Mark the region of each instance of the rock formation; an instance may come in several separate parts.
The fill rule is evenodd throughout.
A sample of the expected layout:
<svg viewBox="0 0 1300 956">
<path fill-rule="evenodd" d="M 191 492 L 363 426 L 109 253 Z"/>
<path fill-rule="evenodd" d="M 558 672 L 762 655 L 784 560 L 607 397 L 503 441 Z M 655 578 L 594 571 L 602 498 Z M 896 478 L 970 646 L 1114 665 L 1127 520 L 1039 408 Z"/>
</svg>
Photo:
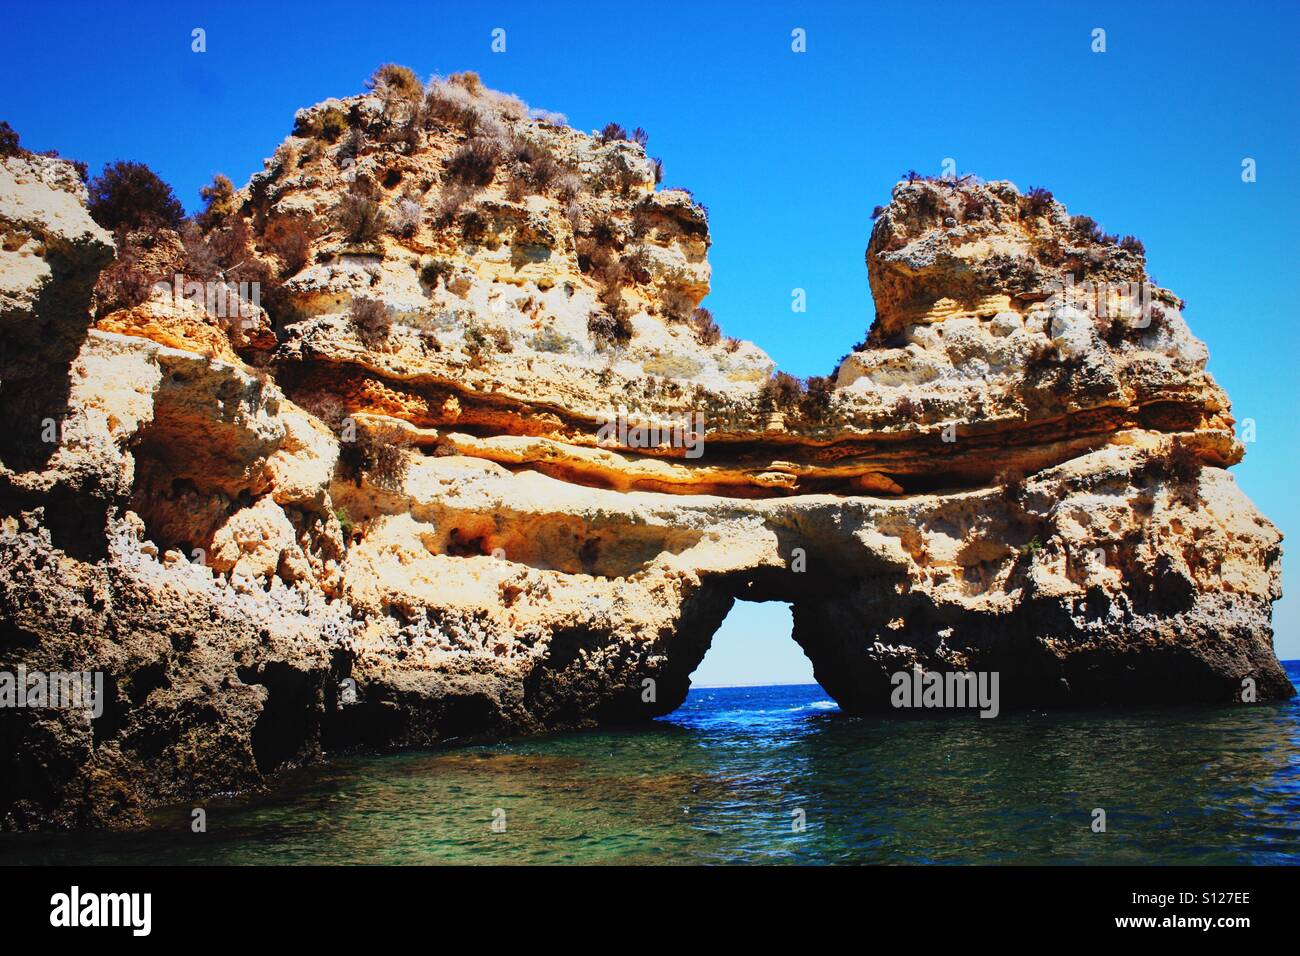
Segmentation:
<svg viewBox="0 0 1300 956">
<path fill-rule="evenodd" d="M 116 242 L 87 215 L 84 188 L 66 162 L 23 154 L 0 159 L 0 407 L 0 670 L 104 672 L 104 714 L 52 709 L 0 709 L 0 817 L 6 827 L 138 824 L 148 805 L 259 786 L 272 771 L 345 747 L 423 747 L 447 740 L 648 719 L 674 710 L 734 599 L 786 600 L 819 683 L 850 713 L 889 710 L 889 674 L 906 668 L 998 670 L 1004 707 L 1143 702 L 1231 702 L 1250 678 L 1261 700 L 1294 693 L 1271 649 L 1270 605 L 1279 595 L 1280 536 L 1224 470 L 1242 457 L 1227 398 L 1205 371 L 1207 349 L 1189 333 L 1173 293 L 1148 287 L 1141 244 L 1105 236 L 1040 190 L 1023 195 L 1010 182 L 904 180 L 878 215 L 865 259 L 878 314 L 867 338 L 827 380 L 792 381 L 754 344 L 723 338 L 699 303 L 709 289 L 707 213 L 686 191 L 657 188 L 656 164 L 617 131 L 589 137 L 461 75 L 412 93 L 391 74 L 368 94 L 300 110 L 293 134 L 250 182 L 180 234 L 162 229 L 115 264 L 115 279 L 170 280 L 236 248 L 244 262 L 208 262 L 206 292 L 244 271 L 261 281 L 261 303 L 233 311 L 159 288 L 125 301 L 104 291 Z M 636 429 L 653 426 L 680 440 L 647 446 Z"/>
</svg>

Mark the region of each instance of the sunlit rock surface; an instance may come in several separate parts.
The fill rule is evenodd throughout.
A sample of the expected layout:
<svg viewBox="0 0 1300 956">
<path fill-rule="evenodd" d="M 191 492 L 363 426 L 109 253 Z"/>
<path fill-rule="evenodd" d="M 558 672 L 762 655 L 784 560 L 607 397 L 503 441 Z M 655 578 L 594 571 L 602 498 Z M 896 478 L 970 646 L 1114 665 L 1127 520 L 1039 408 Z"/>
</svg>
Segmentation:
<svg viewBox="0 0 1300 956">
<path fill-rule="evenodd" d="M 1293 693 L 1271 647 L 1270 605 L 1279 595 L 1280 535 L 1223 470 L 1242 458 L 1229 406 L 1171 292 L 1154 288 L 1139 315 L 1115 290 L 1147 281 L 1141 248 L 1094 235 L 1050 197 L 1022 195 L 1010 182 L 900 182 L 873 227 L 866 262 L 878 313 L 865 342 L 805 392 L 770 383 L 774 365 L 756 345 L 724 338 L 692 315 L 709 286 L 707 214 L 685 191 L 659 189 L 643 147 L 531 118 L 519 102 L 459 80 L 435 88 L 436 107 L 405 115 L 376 93 L 301 110 L 296 130 L 241 192 L 221 229 L 242 229 L 278 289 L 236 318 L 160 291 L 130 308 L 102 309 L 90 292 L 114 245 L 84 210 L 85 193 L 68 164 L 37 156 L 0 161 L 0 403 L 6 415 L 0 472 L 0 663 L 6 669 L 103 671 L 108 689 L 103 716 L 46 709 L 0 710 L 0 814 L 6 827 L 139 824 L 148 805 L 258 786 L 275 770 L 339 748 L 423 746 L 455 738 L 644 720 L 673 710 L 734 599 L 787 600 L 818 681 L 849 711 L 889 710 L 889 674 L 908 668 L 998 670 L 1003 706 L 1234 701 L 1251 682 L 1261 700 Z M 338 206 L 358 191 L 405 225 L 359 242 L 340 225 Z M 467 188 L 451 172 L 460 149 L 485 139 L 500 153 L 491 182 Z M 641 448 L 608 437 L 620 411 L 625 429 L 661 425 L 693 440 Z M 179 237 L 158 241 L 147 280 L 172 279 L 185 249 Z M 332 141 L 314 133 L 330 113 L 350 129 Z"/>
</svg>

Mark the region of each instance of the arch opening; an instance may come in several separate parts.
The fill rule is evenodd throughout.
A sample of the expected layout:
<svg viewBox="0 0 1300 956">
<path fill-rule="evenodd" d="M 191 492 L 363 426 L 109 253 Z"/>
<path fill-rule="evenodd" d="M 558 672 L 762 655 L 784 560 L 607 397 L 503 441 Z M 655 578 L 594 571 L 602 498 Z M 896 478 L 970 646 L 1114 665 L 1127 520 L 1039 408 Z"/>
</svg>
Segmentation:
<svg viewBox="0 0 1300 956">
<path fill-rule="evenodd" d="M 814 676 L 812 663 L 793 636 L 794 622 L 792 604 L 777 600 L 757 601 L 733 600 L 720 625 L 709 640 L 702 657 L 689 676 L 689 687 L 676 707 L 662 716 L 669 718 L 690 707 L 691 693 L 742 688 L 788 687 L 811 686 L 824 694 Z"/>
</svg>

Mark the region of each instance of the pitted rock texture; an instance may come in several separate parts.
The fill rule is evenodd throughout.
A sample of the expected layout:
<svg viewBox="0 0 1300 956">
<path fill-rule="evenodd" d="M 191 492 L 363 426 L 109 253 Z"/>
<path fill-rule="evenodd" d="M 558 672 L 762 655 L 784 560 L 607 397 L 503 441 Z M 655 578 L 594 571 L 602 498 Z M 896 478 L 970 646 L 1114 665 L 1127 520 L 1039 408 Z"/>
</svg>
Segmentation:
<svg viewBox="0 0 1300 956">
<path fill-rule="evenodd" d="M 1083 281 L 1104 290 L 1147 281 L 1140 247 L 1099 236 L 1052 199 L 1002 183 L 903 181 L 873 227 L 866 263 L 879 314 L 864 343 L 805 393 L 772 380 L 773 364 L 755 345 L 722 338 L 693 312 L 709 288 L 707 216 L 685 191 L 656 189 L 654 166 L 637 143 L 585 136 L 463 77 L 434 84 L 420 107 L 375 93 L 301 110 L 292 135 L 208 232 L 243 237 L 274 288 L 243 317 L 161 293 L 122 309 L 91 297 L 96 276 L 113 255 L 112 239 L 89 219 L 76 175 L 59 160 L 11 156 L 0 165 L 0 396 L 7 418 L 0 481 L 0 669 L 103 671 L 109 697 L 102 717 L 48 709 L 0 710 L 0 815 L 6 827 L 137 825 L 152 804 L 259 786 L 275 771 L 342 748 L 430 746 L 452 740 L 648 719 L 674 710 L 733 600 L 786 600 L 817 678 L 849 713 L 889 710 L 889 674 L 908 668 L 998 670 L 1004 706 L 1237 701 L 1248 678 L 1262 701 L 1294 693 L 1271 649 L 1271 604 L 1280 594 L 1280 536 L 1223 470 L 1242 458 L 1229 406 L 1171 292 L 1155 289 L 1143 317 L 1070 294 Z M 632 449 L 601 440 L 601 428 L 622 409 L 633 427 L 703 416 L 702 455 L 671 445 Z M 195 236 L 161 236 L 142 278 L 172 280 Z M 360 238 L 338 210 L 349 201 L 385 210 L 390 227 Z M 475 147 L 495 156 L 493 175 L 457 173 Z"/>
</svg>

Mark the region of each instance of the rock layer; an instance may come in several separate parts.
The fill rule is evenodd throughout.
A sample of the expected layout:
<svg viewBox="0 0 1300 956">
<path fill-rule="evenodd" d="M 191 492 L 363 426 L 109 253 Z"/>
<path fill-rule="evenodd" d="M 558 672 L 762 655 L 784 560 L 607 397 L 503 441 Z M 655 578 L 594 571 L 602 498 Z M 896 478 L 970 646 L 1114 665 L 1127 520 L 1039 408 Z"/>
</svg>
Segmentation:
<svg viewBox="0 0 1300 956">
<path fill-rule="evenodd" d="M 1271 649 L 1270 605 L 1279 595 L 1280 536 L 1223 470 L 1242 458 L 1227 398 L 1204 370 L 1207 354 L 1166 289 L 1137 311 L 1114 291 L 1147 281 L 1140 245 L 1101 236 L 1051 198 L 1003 182 L 903 181 L 873 227 L 866 263 L 878 314 L 866 340 L 828 380 L 799 391 L 754 344 L 722 339 L 694 309 L 709 289 L 707 216 L 685 191 L 656 189 L 654 167 L 636 142 L 584 136 L 462 78 L 436 84 L 418 109 L 383 90 L 299 112 L 294 135 L 238 195 L 217 231 L 243 231 L 275 294 L 236 321 L 163 293 L 123 309 L 92 303 L 91 289 L 114 244 L 84 211 L 85 190 L 61 161 L 20 155 L 0 165 L 0 394 L 9 423 L 0 472 L 0 663 L 5 669 L 102 671 L 108 688 L 103 716 L 48 709 L 0 710 L 0 813 L 7 827 L 138 824 L 149 805 L 257 786 L 272 772 L 338 748 L 430 746 L 448 740 L 649 719 L 675 709 L 733 600 L 787 600 L 818 681 L 851 713 L 889 710 L 889 675 L 904 669 L 999 671 L 1003 706 L 1237 701 L 1248 678 L 1261 700 L 1294 693 Z M 601 430 L 621 413 L 628 428 L 703 420 L 703 442 L 628 448 Z M 354 195 L 390 212 L 391 230 L 360 238 L 339 210 Z M 497 158 L 488 182 L 464 182 L 465 151 L 483 146 Z M 182 265 L 184 241 L 159 242 L 150 282 Z"/>
</svg>

